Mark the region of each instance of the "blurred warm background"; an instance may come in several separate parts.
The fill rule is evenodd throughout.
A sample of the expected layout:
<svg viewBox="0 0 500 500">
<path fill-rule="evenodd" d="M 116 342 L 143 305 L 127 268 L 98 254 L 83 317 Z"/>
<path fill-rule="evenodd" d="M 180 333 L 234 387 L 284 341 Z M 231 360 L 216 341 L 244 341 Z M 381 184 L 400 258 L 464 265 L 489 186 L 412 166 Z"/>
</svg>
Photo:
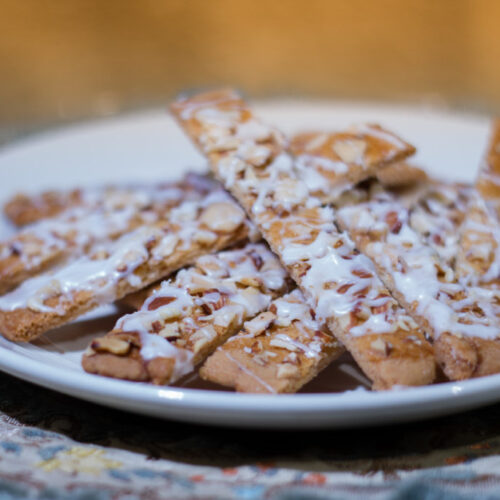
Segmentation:
<svg viewBox="0 0 500 500">
<path fill-rule="evenodd" d="M 500 0 L 65 0 L 0 0 L 0 142 L 7 142 L 19 136 L 41 128 L 96 116 L 115 114 L 139 108 L 165 105 L 172 96 L 184 89 L 225 84 L 236 85 L 253 97 L 293 96 L 410 101 L 425 105 L 447 106 L 492 114 L 500 112 Z"/>
</svg>

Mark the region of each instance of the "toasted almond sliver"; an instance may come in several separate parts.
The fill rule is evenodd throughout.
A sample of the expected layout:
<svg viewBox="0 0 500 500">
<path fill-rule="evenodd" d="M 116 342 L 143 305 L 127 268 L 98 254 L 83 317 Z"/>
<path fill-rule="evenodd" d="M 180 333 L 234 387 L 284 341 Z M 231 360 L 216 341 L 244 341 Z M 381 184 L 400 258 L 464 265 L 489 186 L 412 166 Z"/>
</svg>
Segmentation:
<svg viewBox="0 0 500 500">
<path fill-rule="evenodd" d="M 118 355 L 123 355 L 127 354 L 130 350 L 131 346 L 129 342 L 113 337 L 102 337 L 95 340 L 91 344 L 91 348 L 96 352 L 107 352 Z"/>
</svg>

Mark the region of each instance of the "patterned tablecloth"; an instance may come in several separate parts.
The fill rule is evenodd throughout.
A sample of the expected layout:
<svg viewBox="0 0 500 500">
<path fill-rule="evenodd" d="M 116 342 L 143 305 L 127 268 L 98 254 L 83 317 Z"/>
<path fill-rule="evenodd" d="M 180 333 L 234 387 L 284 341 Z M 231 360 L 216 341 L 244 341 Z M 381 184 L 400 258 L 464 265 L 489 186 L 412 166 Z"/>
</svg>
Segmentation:
<svg viewBox="0 0 500 500">
<path fill-rule="evenodd" d="M 302 432 L 253 431 L 204 427 L 146 418 L 98 406 L 37 387 L 0 373 L 0 500 L 26 498 L 98 500 L 148 498 L 187 499 L 191 498 L 284 499 L 390 498 L 432 499 L 451 498 L 467 499 L 500 497 L 500 404 L 455 416 L 413 424 L 357 430 Z"/>
</svg>

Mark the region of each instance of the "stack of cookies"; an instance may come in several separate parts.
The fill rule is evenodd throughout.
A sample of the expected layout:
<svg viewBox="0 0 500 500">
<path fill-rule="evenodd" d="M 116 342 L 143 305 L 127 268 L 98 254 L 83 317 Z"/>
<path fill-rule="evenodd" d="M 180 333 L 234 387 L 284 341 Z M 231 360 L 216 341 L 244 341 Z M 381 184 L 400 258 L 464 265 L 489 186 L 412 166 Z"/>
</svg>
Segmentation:
<svg viewBox="0 0 500 500">
<path fill-rule="evenodd" d="M 450 380 L 461 380 L 500 372 L 500 121 L 496 125 L 475 187 L 433 180 L 408 161 L 416 148 L 380 125 L 364 124 L 341 131 L 306 131 L 289 138 L 257 118 L 244 100 L 234 90 L 224 89 L 179 99 L 171 107 L 179 125 L 206 158 L 211 172 L 205 176 L 190 174 L 176 182 L 146 186 L 121 186 L 46 192 L 36 196 L 17 195 L 5 207 L 6 215 L 21 228 L 14 237 L 0 244 L 0 332 L 11 341 L 30 341 L 102 304 L 120 301 L 135 310 L 119 319 L 111 332 L 91 342 L 81 361 L 85 371 L 108 377 L 170 385 L 197 370 L 202 378 L 243 392 L 294 393 L 347 350 L 376 390 L 432 384 L 440 371 Z"/>
</svg>

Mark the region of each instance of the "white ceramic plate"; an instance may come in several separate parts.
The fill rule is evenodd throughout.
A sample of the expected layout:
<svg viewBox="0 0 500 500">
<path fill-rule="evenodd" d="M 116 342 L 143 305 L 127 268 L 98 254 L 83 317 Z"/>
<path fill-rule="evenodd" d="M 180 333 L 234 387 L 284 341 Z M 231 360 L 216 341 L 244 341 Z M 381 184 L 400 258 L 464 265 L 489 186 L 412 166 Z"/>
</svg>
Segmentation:
<svg viewBox="0 0 500 500">
<path fill-rule="evenodd" d="M 356 426 L 413 420 L 456 412 L 500 400 L 500 375 L 458 383 L 444 383 L 421 388 L 372 393 L 363 389 L 363 377 L 348 358 L 344 358 L 327 370 L 300 395 L 247 395 L 219 390 L 194 378 L 185 380 L 180 387 L 159 387 L 104 378 L 84 373 L 80 367 L 81 355 L 89 340 L 111 328 L 117 318 L 117 311 L 110 306 L 48 334 L 33 344 L 14 344 L 0 337 L 0 369 L 26 380 L 87 400 L 148 415 L 209 424 L 277 428 L 307 428 Z M 0 152 L 0 202 L 18 191 L 34 191 L 54 187 L 87 186 L 106 182 L 159 180 L 178 177 L 189 168 L 203 169 L 204 162 L 170 118 L 160 112 L 143 114 L 74 127 L 13 145 Z M 418 161 L 439 177 L 469 181 L 473 180 L 487 137 L 488 119 L 420 109 L 326 102 L 280 102 L 258 105 L 259 114 L 288 132 L 307 128 L 324 129 L 343 127 L 354 122 L 375 121 L 393 129 L 419 147 Z M 3 219 L 0 226 L 2 237 L 7 236 L 12 229 Z"/>
</svg>

